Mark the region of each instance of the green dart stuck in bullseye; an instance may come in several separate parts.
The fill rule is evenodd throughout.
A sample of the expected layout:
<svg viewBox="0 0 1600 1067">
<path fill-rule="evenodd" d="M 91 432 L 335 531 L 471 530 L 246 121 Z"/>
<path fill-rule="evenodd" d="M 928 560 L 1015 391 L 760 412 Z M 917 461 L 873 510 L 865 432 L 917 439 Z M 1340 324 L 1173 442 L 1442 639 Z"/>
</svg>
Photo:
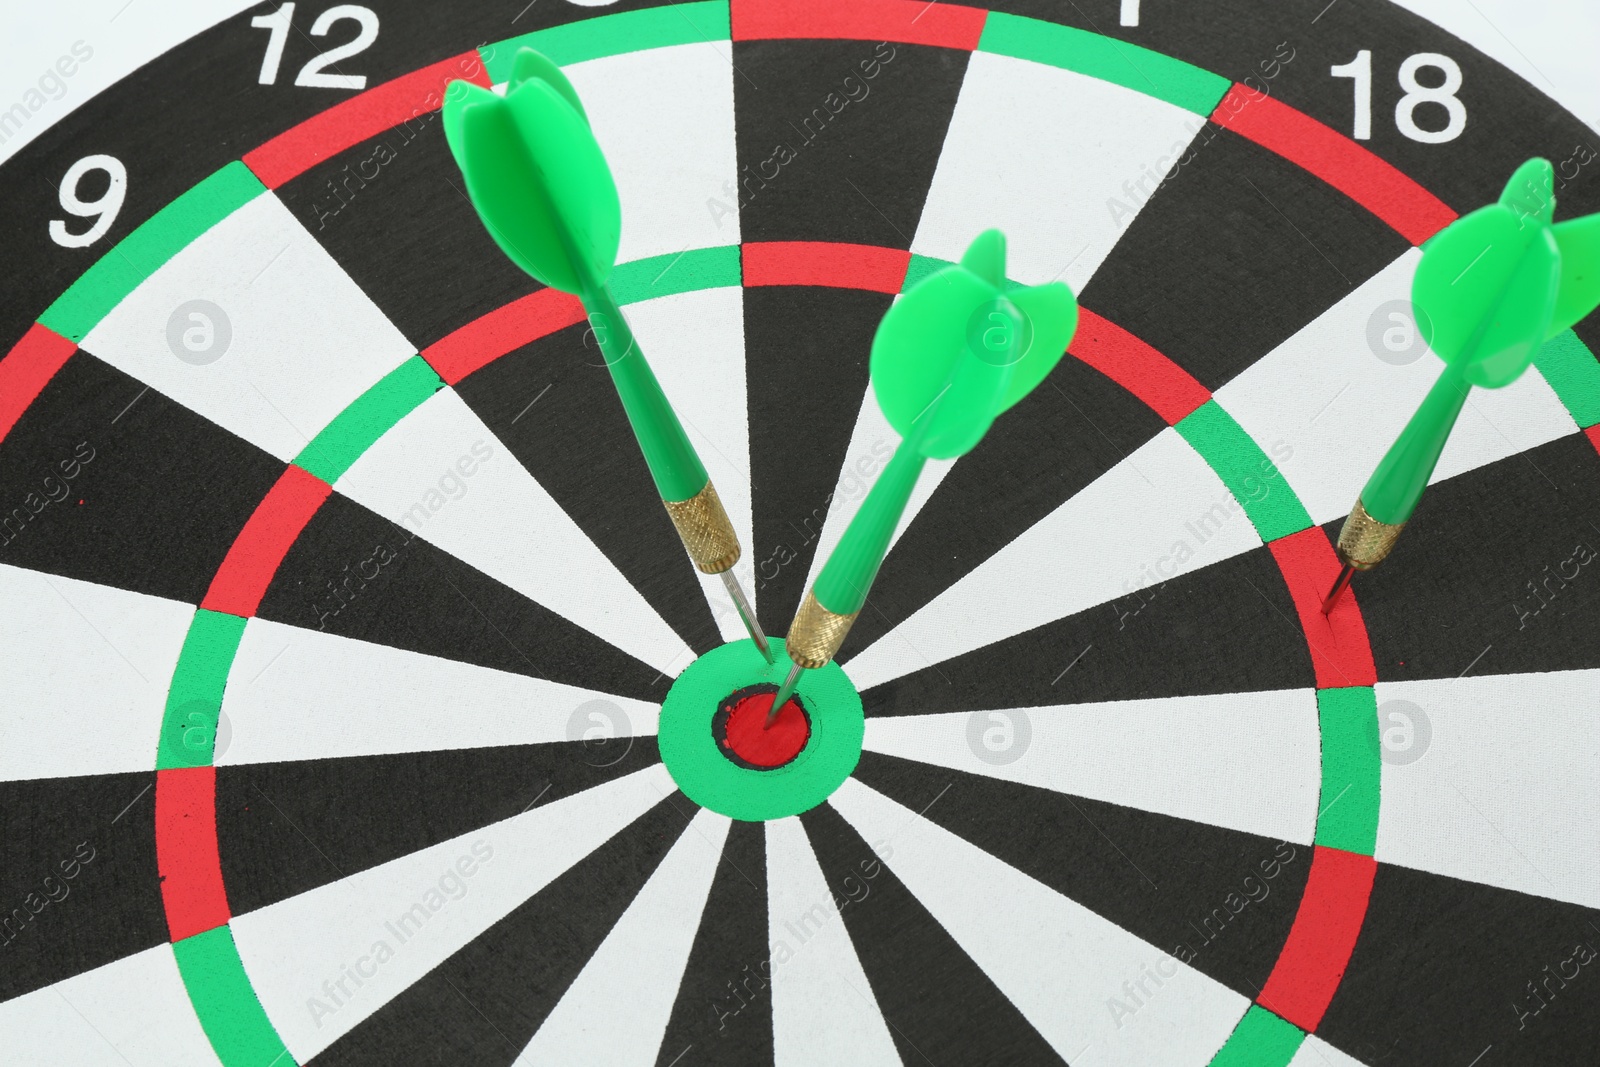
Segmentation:
<svg viewBox="0 0 1600 1067">
<path fill-rule="evenodd" d="M 1413 282 L 1412 300 L 1424 339 L 1445 364 L 1434 386 L 1371 475 L 1343 526 L 1336 547 L 1343 568 L 1322 605 L 1324 615 L 1333 609 L 1356 570 L 1372 569 L 1388 555 L 1419 502 L 1472 387 L 1499 388 L 1512 383 L 1526 370 L 1543 344 L 1590 313 L 1600 301 L 1600 214 L 1554 223 L 1553 169 L 1547 160 L 1535 158 L 1517 168 L 1498 201 L 1458 219 L 1427 242 Z"/>
<path fill-rule="evenodd" d="M 1035 389 L 1060 360 L 1077 326 L 1078 310 L 1074 294 L 1064 282 L 1008 289 L 1005 274 L 1006 244 L 1001 231 L 989 229 L 974 240 L 959 263 L 937 271 L 906 292 L 888 311 L 875 334 L 870 357 L 870 378 L 879 406 L 902 440 L 824 566 L 793 619 L 785 645 L 794 666 L 772 703 L 769 724 L 798 684 L 802 670 L 822 668 L 835 656 L 862 607 L 926 460 L 955 458 L 976 447 L 996 418 Z"/>
<path fill-rule="evenodd" d="M 553 61 L 530 48 L 519 51 L 504 96 L 465 81 L 452 82 L 445 96 L 444 125 L 448 144 L 465 180 L 468 196 L 490 235 L 513 262 L 544 285 L 578 296 L 660 495 L 693 563 L 703 573 L 720 575 L 750 636 L 770 663 L 773 654 L 732 568 L 742 553 L 737 537 L 705 468 L 656 379 L 607 284 L 621 240 L 621 209 L 615 182 L 575 89 Z"/>
</svg>

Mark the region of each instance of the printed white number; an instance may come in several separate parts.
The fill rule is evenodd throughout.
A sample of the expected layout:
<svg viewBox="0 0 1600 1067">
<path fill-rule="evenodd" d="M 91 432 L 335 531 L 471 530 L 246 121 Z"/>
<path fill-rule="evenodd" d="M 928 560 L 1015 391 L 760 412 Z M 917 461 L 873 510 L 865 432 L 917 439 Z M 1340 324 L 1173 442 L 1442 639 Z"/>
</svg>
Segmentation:
<svg viewBox="0 0 1600 1067">
<path fill-rule="evenodd" d="M 258 77 L 259 84 L 270 85 L 276 81 L 288 35 L 295 6 L 294 2 L 286 2 L 274 13 L 256 17 L 250 22 L 253 28 L 266 29 L 271 32 Z"/>
<path fill-rule="evenodd" d="M 369 7 L 342 3 L 330 8 L 317 17 L 309 32 L 311 36 L 326 37 L 336 23 L 345 20 L 355 21 L 359 27 L 357 36 L 350 42 L 337 46 L 307 62 L 295 77 L 294 85 L 304 87 L 360 90 L 366 88 L 367 76 L 329 73 L 327 68 L 340 61 L 363 52 L 377 40 L 379 29 L 379 16 Z M 280 69 L 296 4 L 288 1 L 271 14 L 255 17 L 251 27 L 271 31 L 258 78 L 260 85 L 275 84 Z"/>
<path fill-rule="evenodd" d="M 1371 135 L 1371 62 L 1372 54 L 1370 50 L 1361 50 L 1352 62 L 1332 67 L 1330 72 L 1333 77 L 1354 79 L 1354 124 L 1353 137 L 1357 140 L 1368 140 Z"/>
<path fill-rule="evenodd" d="M 89 229 L 80 234 L 69 233 L 65 220 L 51 220 L 49 230 L 52 240 L 59 245 L 68 248 L 85 247 L 95 242 L 111 228 L 125 200 L 127 176 L 123 163 L 114 157 L 102 153 L 81 158 L 68 169 L 59 186 L 59 201 L 64 210 L 77 217 L 95 219 Z M 108 175 L 108 187 L 100 197 L 92 201 L 85 201 L 80 198 L 78 191 L 84 177 L 94 170 L 102 170 Z"/>
<path fill-rule="evenodd" d="M 1139 26 L 1140 0 L 1121 0 L 1120 9 L 1120 25 L 1127 27 Z"/>
<path fill-rule="evenodd" d="M 1464 131 L 1467 121 L 1467 108 L 1456 95 L 1464 82 L 1460 66 L 1450 57 L 1435 53 L 1419 53 L 1409 57 L 1402 63 L 1399 73 L 1399 83 L 1406 93 L 1396 105 L 1395 114 L 1396 125 L 1402 134 L 1415 141 L 1430 144 L 1444 143 L 1456 139 Z M 1415 122 L 1415 112 L 1418 104 L 1433 103 L 1443 106 L 1448 116 L 1445 126 L 1438 130 L 1425 130 Z M 1418 71 L 1430 67 L 1442 71 L 1444 83 L 1435 87 L 1422 86 L 1417 80 Z"/>
<path fill-rule="evenodd" d="M 1400 133 L 1412 140 L 1428 144 L 1444 143 L 1458 138 L 1467 126 L 1467 107 L 1456 95 L 1463 83 L 1463 75 L 1457 62 L 1448 56 L 1436 53 L 1419 53 L 1404 59 L 1397 77 L 1404 94 L 1395 106 L 1395 123 Z M 1371 136 L 1372 96 L 1372 52 L 1362 49 L 1351 62 L 1329 68 L 1332 77 L 1352 79 L 1354 95 L 1353 139 L 1368 140 Z M 1417 124 L 1415 114 L 1418 106 L 1425 103 L 1437 104 L 1445 109 L 1447 120 L 1442 129 L 1426 130 Z M 1443 74 L 1443 84 L 1432 87 L 1422 85 L 1417 79 L 1418 72 L 1426 68 L 1434 68 Z"/>
<path fill-rule="evenodd" d="M 366 76 L 323 73 L 326 67 L 364 51 L 376 41 L 379 30 L 379 17 L 372 9 L 357 5 L 341 4 L 324 11 L 314 23 L 310 31 L 312 36 L 326 36 L 334 24 L 342 20 L 354 20 L 361 26 L 357 37 L 346 44 L 336 47 L 307 63 L 296 77 L 295 84 L 304 87 L 362 89 L 366 86 Z"/>
</svg>

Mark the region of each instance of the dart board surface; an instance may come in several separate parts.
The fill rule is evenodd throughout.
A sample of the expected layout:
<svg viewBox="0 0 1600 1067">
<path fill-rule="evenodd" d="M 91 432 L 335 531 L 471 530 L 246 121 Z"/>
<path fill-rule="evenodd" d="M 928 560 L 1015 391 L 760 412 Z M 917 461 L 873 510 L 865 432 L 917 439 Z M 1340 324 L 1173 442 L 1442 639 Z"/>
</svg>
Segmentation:
<svg viewBox="0 0 1600 1067">
<path fill-rule="evenodd" d="M 602 1064 L 1547 1065 L 1591 1062 L 1600 1034 L 1600 327 L 1559 334 L 1512 387 L 1474 393 L 1400 547 L 1324 618 L 1339 521 L 1437 372 L 1406 299 L 1424 240 L 1498 192 L 1530 155 L 1555 164 L 1559 218 L 1600 210 L 1600 162 L 1586 126 L 1463 41 L 1389 3 L 835 0 L 503 5 L 266 3 L 206 30 L 82 106 L 0 168 L 0 663 L 0 1060 L 8 1064 Z M 612 287 L 718 489 L 745 550 L 736 571 L 777 638 L 899 440 L 867 389 L 872 332 L 897 295 L 999 226 L 1015 283 L 1068 282 L 1083 308 L 1067 357 L 963 459 L 932 463 L 819 701 L 764 739 L 717 668 L 744 633 L 723 588 L 684 559 L 575 298 L 539 286 L 500 254 L 469 203 L 439 118 L 449 81 L 502 85 L 522 45 L 547 54 L 571 79 L 617 180 L 624 220 Z M 693 663 L 706 720 L 744 747 L 675 764 L 662 703 Z M 749 805 L 823 737 L 838 774 L 780 811 Z M 697 805 L 696 773 L 725 790 Z"/>
</svg>

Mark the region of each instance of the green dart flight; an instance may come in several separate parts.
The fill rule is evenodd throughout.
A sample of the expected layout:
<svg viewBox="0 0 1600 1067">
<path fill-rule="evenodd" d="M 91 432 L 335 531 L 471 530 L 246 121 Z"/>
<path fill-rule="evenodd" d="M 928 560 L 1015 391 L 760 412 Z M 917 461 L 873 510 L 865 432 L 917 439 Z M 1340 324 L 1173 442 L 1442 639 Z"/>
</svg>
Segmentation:
<svg viewBox="0 0 1600 1067">
<path fill-rule="evenodd" d="M 769 712 L 769 724 L 798 684 L 802 670 L 824 667 L 838 650 L 863 605 L 926 460 L 955 458 L 975 447 L 997 417 L 1037 387 L 1060 360 L 1078 325 L 1076 297 L 1065 283 L 1007 289 L 1005 276 L 1006 240 L 999 230 L 989 230 L 975 238 L 958 264 L 937 271 L 905 293 L 887 312 L 876 333 L 871 351 L 870 376 L 877 402 L 902 440 L 839 541 L 795 615 L 785 644 L 793 665 Z"/>
<path fill-rule="evenodd" d="M 1548 160 L 1535 158 L 1517 168 L 1498 201 L 1458 219 L 1427 242 L 1413 282 L 1412 301 L 1424 339 L 1445 364 L 1438 379 L 1367 482 L 1341 530 L 1336 549 L 1343 568 L 1323 604 L 1324 615 L 1332 610 L 1356 571 L 1372 569 L 1388 555 L 1426 487 L 1472 386 L 1500 388 L 1519 378 L 1545 342 L 1590 313 L 1600 302 L 1600 214 L 1554 224 L 1553 170 Z"/>
<path fill-rule="evenodd" d="M 452 82 L 446 95 L 443 120 L 448 143 L 465 179 L 468 195 L 490 235 L 513 262 L 543 284 L 578 296 L 660 495 L 694 565 L 705 574 L 720 574 L 752 639 L 770 663 L 773 653 L 732 570 L 742 549 L 707 472 L 644 357 L 607 283 L 619 248 L 622 212 L 614 180 L 575 89 L 554 63 L 531 48 L 518 52 L 505 96 L 464 81 Z"/>
</svg>

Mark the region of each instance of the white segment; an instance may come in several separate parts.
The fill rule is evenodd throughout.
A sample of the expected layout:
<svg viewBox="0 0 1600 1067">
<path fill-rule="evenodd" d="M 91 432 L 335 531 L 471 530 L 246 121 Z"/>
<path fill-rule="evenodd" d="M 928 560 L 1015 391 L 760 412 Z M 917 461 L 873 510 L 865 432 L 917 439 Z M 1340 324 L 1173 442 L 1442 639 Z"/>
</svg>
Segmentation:
<svg viewBox="0 0 1600 1067">
<path fill-rule="evenodd" d="M 163 943 L 0 1004 L 0 1047 L 8 1064 L 70 1064 L 76 1067 L 206 1067 L 220 1063 L 201 1027 L 181 979 L 171 945 Z"/>
<path fill-rule="evenodd" d="M 290 460 L 347 405 L 417 351 L 275 196 L 266 191 L 186 246 L 127 296 L 82 341 L 86 350 L 280 459 Z M 169 319 L 188 301 L 207 300 L 220 308 L 232 331 L 228 346 L 214 362 L 198 366 L 178 358 L 168 342 Z"/>
<path fill-rule="evenodd" d="M 1288 1067 L 1367 1067 L 1362 1062 L 1335 1048 L 1312 1033 L 1306 1037 Z"/>
<path fill-rule="evenodd" d="M 766 822 L 768 906 L 773 1033 L 776 1067 L 832 1067 L 846 1062 L 854 1067 L 898 1066 L 902 1063 L 800 819 L 792 817 Z"/>
<path fill-rule="evenodd" d="M 236 918 L 230 923 L 241 958 L 267 1014 L 297 1062 L 307 1062 L 676 789 L 662 764 L 658 764 L 585 792 L 541 804 L 534 809 Z"/>
<path fill-rule="evenodd" d="M 685 293 L 630 304 L 625 312 L 642 348 L 702 461 L 738 535 L 743 552 L 734 570 L 752 604 L 756 606 L 750 458 L 742 288 L 726 287 Z M 747 635 L 720 576 L 700 574 L 696 571 L 724 640 L 743 640 Z"/>
<path fill-rule="evenodd" d="M 806 584 L 809 589 L 850 522 L 861 507 L 871 487 L 902 439 L 883 414 L 869 385 L 865 393 L 819 538 Z M 890 543 L 891 550 L 956 462 L 949 460 L 930 460 L 926 463 Z"/>
<path fill-rule="evenodd" d="M 0 661 L 18 672 L 0 712 L 0 781 L 142 771 L 151 768 L 169 686 L 194 610 L 192 605 L 55 575 L 0 564 Z"/>
<path fill-rule="evenodd" d="M 1165 101 L 1082 74 L 1034 62 L 979 51 L 972 54 L 911 251 L 954 262 L 978 233 L 996 226 L 1010 235 L 1008 275 L 1029 285 L 1061 278 L 1080 293 L 1169 169 L 1181 159 L 1206 120 Z"/>
<path fill-rule="evenodd" d="M 843 666 L 860 691 L 964 653 L 1240 554 L 1262 544 L 1254 527 L 1225 486 L 1194 449 L 1168 427 Z"/>
<path fill-rule="evenodd" d="M 1310 844 L 1314 834 L 1320 778 L 1320 738 L 1315 690 L 1297 689 L 867 719 L 864 748 L 917 761 L 1297 843 Z M 990 734 L 1013 745 L 1026 735 L 1026 747 L 1013 762 L 998 764 L 980 758 L 984 738 Z M 969 742 L 970 730 L 981 739 L 976 747 Z"/>
<path fill-rule="evenodd" d="M 1600 669 L 1377 683 L 1379 723 L 1397 745 L 1419 744 L 1420 735 L 1405 736 L 1406 724 L 1386 702 L 1404 699 L 1422 710 L 1432 733 L 1421 756 L 1410 763 L 1384 760 L 1381 781 L 1382 801 L 1376 851 L 1378 860 L 1593 908 L 1600 907 L 1600 787 L 1593 770 L 1600 762 Z"/>
<path fill-rule="evenodd" d="M 335 484 L 342 493 L 671 677 L 693 657 L 689 648 L 453 390 L 446 387 L 419 405 L 367 450 Z"/>
<path fill-rule="evenodd" d="M 579 94 L 617 183 L 622 209 L 623 226 L 618 262 L 712 246 L 739 243 L 738 193 L 726 190 L 737 180 L 731 60 L 716 43 L 706 42 L 650 49 L 582 62 L 563 68 Z"/>
<path fill-rule="evenodd" d="M 1216 398 L 1265 451 L 1280 443 L 1292 452 L 1277 464 L 1318 525 L 1347 514 L 1370 474 L 1436 380 L 1442 364 L 1425 349 L 1409 364 L 1396 366 L 1377 358 L 1368 342 L 1369 321 L 1377 315 L 1386 329 L 1393 325 L 1380 310 L 1389 301 L 1407 301 L 1421 251 L 1413 248 L 1216 392 Z M 1496 390 L 1474 389 L 1430 481 L 1436 483 L 1575 432 L 1577 426 L 1537 370 L 1530 370 L 1512 385 Z"/>
<path fill-rule="evenodd" d="M 656 1061 L 731 822 L 727 817 L 701 809 L 578 975 L 515 1062 L 521 1066 L 596 1065 L 651 1067 Z"/>
<path fill-rule="evenodd" d="M 1249 1006 L 1249 1000 L 952 833 L 851 778 L 828 801 L 868 840 L 885 841 L 886 864 L 1064 1060 L 1101 1067 L 1206 1066 Z"/>
<path fill-rule="evenodd" d="M 660 707 L 645 702 L 252 617 L 248 624 L 230 672 L 222 709 L 228 724 L 226 747 L 220 746 L 213 762 L 226 765 L 573 741 L 573 714 L 591 703 L 577 738 L 605 720 L 615 736 L 654 736 Z"/>
<path fill-rule="evenodd" d="M 1496 390 L 1473 388 L 1431 479 L 1430 485 L 1524 452 L 1579 431 L 1575 421 L 1537 368 L 1530 367 L 1515 383 Z"/>
</svg>

